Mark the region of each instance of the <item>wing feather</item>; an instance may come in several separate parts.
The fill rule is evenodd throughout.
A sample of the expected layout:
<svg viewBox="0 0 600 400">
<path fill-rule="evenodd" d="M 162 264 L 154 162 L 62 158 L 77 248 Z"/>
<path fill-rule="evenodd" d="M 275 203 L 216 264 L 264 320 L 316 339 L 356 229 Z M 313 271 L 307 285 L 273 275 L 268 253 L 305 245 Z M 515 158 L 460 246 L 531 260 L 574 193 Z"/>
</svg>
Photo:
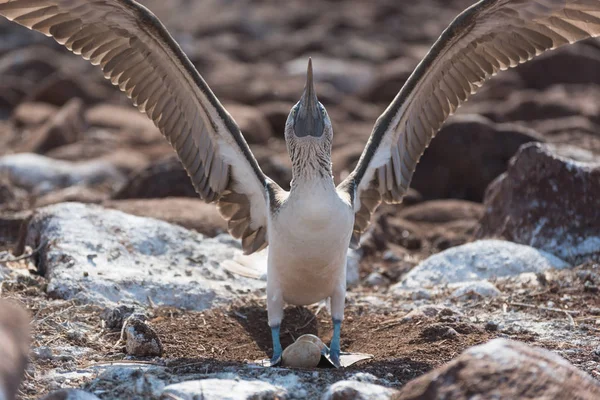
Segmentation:
<svg viewBox="0 0 600 400">
<path fill-rule="evenodd" d="M 234 194 L 238 207 L 234 221 L 226 211 L 223 215 L 229 222 L 229 229 L 233 236 L 241 238 L 245 252 L 250 253 L 267 245 L 267 184 L 274 190 L 280 189 L 263 174 L 237 126 L 166 29 L 150 11 L 134 0 L 0 0 L 0 15 L 53 38 L 68 49 L 101 68 L 106 78 L 128 96 L 139 110 L 147 114 L 174 148 L 200 197 L 209 202 L 225 199 Z"/>
<path fill-rule="evenodd" d="M 457 17 L 443 33 L 416 69 L 390 105 L 378 119 L 367 144 L 355 169 L 337 189 L 350 193 L 356 216 L 352 242 L 355 246 L 361 233 L 366 229 L 373 213 L 381 200 L 391 203 L 400 202 L 407 191 L 419 159 L 446 119 L 488 79 L 500 71 L 517 66 L 546 51 L 583 39 L 600 35 L 600 0 L 482 0 L 467 9 Z"/>
</svg>

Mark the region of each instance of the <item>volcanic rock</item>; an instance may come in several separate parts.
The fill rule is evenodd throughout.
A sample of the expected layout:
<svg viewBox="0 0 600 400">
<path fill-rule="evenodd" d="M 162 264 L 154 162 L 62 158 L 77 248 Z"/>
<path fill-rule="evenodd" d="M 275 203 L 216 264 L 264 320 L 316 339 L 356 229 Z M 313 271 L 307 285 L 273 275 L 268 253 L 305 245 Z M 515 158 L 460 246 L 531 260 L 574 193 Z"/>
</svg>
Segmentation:
<svg viewBox="0 0 600 400">
<path fill-rule="evenodd" d="M 123 329 L 125 334 L 126 350 L 127 354 L 139 357 L 160 357 L 163 352 L 163 345 L 155 330 L 151 326 L 147 324 L 144 318 L 137 314 L 132 314 L 125 322 Z"/>
<path fill-rule="evenodd" d="M 31 153 L 19 153 L 0 157 L 0 174 L 5 174 L 13 184 L 31 191 L 41 194 L 75 185 L 95 186 L 104 184 L 117 185 L 124 183 L 124 176 L 110 163 L 100 160 L 93 160 L 78 162 L 71 162 L 52 159 L 44 156 Z"/>
<path fill-rule="evenodd" d="M 176 155 L 171 155 L 160 160 L 141 170 L 130 178 L 113 197 L 115 199 L 151 198 L 178 197 L 192 197 L 197 198 L 198 196 L 188 176 Z"/>
<path fill-rule="evenodd" d="M 210 237 L 218 236 L 218 234 L 227 232 L 227 222 L 222 218 L 214 204 L 208 204 L 200 199 L 170 197 L 166 199 L 143 199 L 121 200 L 114 200 L 103 203 L 103 207 L 119 210 L 129 214 L 145 217 L 154 218 L 195 230 Z"/>
<path fill-rule="evenodd" d="M 578 155 L 573 148 L 560 148 L 555 146 L 536 144 L 530 144 L 522 147 L 511 162 L 508 171 L 491 184 L 486 193 L 485 202 L 485 214 L 482 219 L 480 237 L 502 237 L 515 242 L 530 245 L 553 254 L 570 263 L 581 263 L 587 260 L 600 260 L 600 209 L 597 202 L 600 197 L 600 162 L 588 162 L 576 161 L 561 154 Z M 590 160 L 584 151 L 584 159 Z"/>
<path fill-rule="evenodd" d="M 265 116 L 258 108 L 250 107 L 238 104 L 226 104 L 226 108 L 238 125 L 245 138 L 248 143 L 266 143 L 273 134 L 271 126 Z"/>
<path fill-rule="evenodd" d="M 41 126 L 33 131 L 27 143 L 23 143 L 23 150 L 42 154 L 52 149 L 68 144 L 76 142 L 84 132 L 86 123 L 83 117 L 83 104 L 80 99 L 75 98 L 66 103 L 56 114 L 52 116 Z"/>
<path fill-rule="evenodd" d="M 567 84 L 600 84 L 600 51 L 597 47 L 584 43 L 577 43 L 576 45 L 563 47 L 555 51 L 547 52 L 514 70 L 523 78 L 523 81 L 527 83 L 527 87 L 538 89 L 543 89 L 560 83 Z"/>
<path fill-rule="evenodd" d="M 446 198 L 450 197 L 475 201 L 481 201 L 488 184 L 506 170 L 508 162 L 522 144 L 540 140 L 535 131 L 512 124 L 496 124 L 483 117 L 475 115 L 457 115 L 445 125 L 422 156 L 414 175 L 411 186 L 421 193 L 425 199 Z"/>
<path fill-rule="evenodd" d="M 600 384 L 559 356 L 547 350 L 529 346 L 523 343 L 502 339 L 495 339 L 485 344 L 469 348 L 454 360 L 443 366 L 406 384 L 394 398 L 396 400 L 440 400 L 445 399 L 462 400 L 478 398 L 484 399 L 552 399 L 561 400 L 574 399 L 591 400 L 600 397 Z"/>
</svg>

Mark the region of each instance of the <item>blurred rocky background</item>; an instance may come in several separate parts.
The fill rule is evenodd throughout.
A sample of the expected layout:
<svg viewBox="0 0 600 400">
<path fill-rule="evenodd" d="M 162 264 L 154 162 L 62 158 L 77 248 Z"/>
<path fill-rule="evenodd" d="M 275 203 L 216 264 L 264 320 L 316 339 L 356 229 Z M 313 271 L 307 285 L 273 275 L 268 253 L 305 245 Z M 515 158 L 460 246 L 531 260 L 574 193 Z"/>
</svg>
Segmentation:
<svg viewBox="0 0 600 400">
<path fill-rule="evenodd" d="M 598 297 L 600 246 L 600 41 L 589 40 L 548 53 L 522 66 L 495 76 L 446 123 L 422 158 L 403 205 L 380 207 L 358 253 L 352 253 L 348 319 L 342 335 L 342 348 L 375 354 L 374 361 L 361 362 L 343 372 L 322 372 L 316 381 L 311 372 L 292 374 L 243 369 L 243 361 L 264 358 L 270 353 L 262 284 L 230 275 L 218 264 L 240 252 L 238 244 L 222 234 L 226 227 L 214 207 L 199 200 L 172 150 L 151 122 L 102 76 L 100 71 L 44 36 L 0 18 L 0 294 L 26 306 L 33 320 L 32 357 L 19 396 L 34 399 L 55 389 L 80 387 L 103 398 L 184 398 L 219 386 L 212 382 L 178 383 L 188 379 L 233 379 L 241 399 L 257 394 L 305 399 L 327 390 L 326 398 L 387 398 L 431 399 L 417 389 L 436 386 L 435 376 L 455 373 L 451 366 L 422 375 L 450 361 L 466 348 L 499 336 L 554 350 L 574 365 L 536 348 L 525 351 L 512 342 L 498 341 L 463 352 L 463 374 L 451 379 L 457 386 L 434 389 L 461 398 L 461 380 L 517 381 L 522 368 L 556 362 L 562 378 L 549 378 L 539 369 L 549 399 L 570 395 L 555 388 L 566 383 L 595 399 L 600 371 L 600 301 Z M 337 182 L 355 167 L 375 121 L 446 26 L 472 0 L 360 1 L 143 0 L 169 30 L 241 128 L 264 172 L 288 189 L 292 171 L 282 134 L 287 115 L 302 93 L 308 56 L 313 58 L 318 95 L 334 125 L 333 168 Z M 290 338 L 302 333 L 330 335 L 328 318 L 316 308 L 287 310 Z M 502 360 L 492 359 L 489 375 L 478 375 L 478 353 L 493 358 L 496 349 L 504 349 L 512 360 L 508 370 Z M 146 315 L 136 323 L 142 334 L 124 335 L 120 328 L 134 311 Z M 509 399 L 527 395 L 526 383 L 499 387 Z M 145 336 L 162 338 L 156 346 L 136 346 L 126 339 Z M 110 369 L 107 362 L 140 360 L 149 363 Z M 269 386 L 238 383 L 265 379 Z M 486 385 L 475 389 L 486 399 Z M 409 379 L 420 378 L 396 393 Z M 32 257 L 15 260 L 21 253 Z"/>
</svg>

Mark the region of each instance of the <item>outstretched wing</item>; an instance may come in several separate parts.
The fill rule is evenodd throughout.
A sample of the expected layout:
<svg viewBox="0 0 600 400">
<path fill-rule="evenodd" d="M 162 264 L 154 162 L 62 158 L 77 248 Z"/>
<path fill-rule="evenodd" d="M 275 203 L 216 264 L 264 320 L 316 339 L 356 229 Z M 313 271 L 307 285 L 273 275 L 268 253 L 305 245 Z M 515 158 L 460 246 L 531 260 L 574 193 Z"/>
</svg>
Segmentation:
<svg viewBox="0 0 600 400">
<path fill-rule="evenodd" d="M 267 246 L 267 202 L 266 185 L 276 185 L 265 177 L 235 122 L 222 106 L 203 79 L 158 19 L 146 8 L 133 0 L 0 0 L 0 15 L 53 38 L 74 53 L 101 67 L 106 78 L 132 99 L 139 110 L 147 114 L 174 148 L 201 198 L 209 202 L 217 200 L 220 213 L 228 220 L 230 234 L 241 239 L 245 253 L 252 253 Z"/>
<path fill-rule="evenodd" d="M 356 217 L 353 235 L 353 245 L 357 245 L 360 235 L 368 226 L 373 213 L 382 200 L 388 203 L 400 202 L 408 189 L 413 173 L 422 154 L 446 119 L 489 78 L 502 70 L 517 66 L 550 49 L 600 34 L 600 0 L 484 0 L 475 4 L 459 15 L 443 33 L 416 69 L 390 105 L 378 119 L 365 149 L 355 169 L 337 188 L 348 193 L 353 202 Z"/>
</svg>

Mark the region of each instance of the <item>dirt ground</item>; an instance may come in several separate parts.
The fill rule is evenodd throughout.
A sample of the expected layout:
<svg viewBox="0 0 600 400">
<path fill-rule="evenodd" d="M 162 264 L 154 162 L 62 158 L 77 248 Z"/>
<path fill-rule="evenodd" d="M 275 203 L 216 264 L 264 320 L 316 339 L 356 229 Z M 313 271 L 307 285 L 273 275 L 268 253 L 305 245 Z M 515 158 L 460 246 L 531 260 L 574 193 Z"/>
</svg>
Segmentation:
<svg viewBox="0 0 600 400">
<path fill-rule="evenodd" d="M 468 300 L 452 301 L 437 307 L 437 314 L 414 315 L 401 310 L 403 305 L 412 304 L 410 300 L 390 300 L 383 290 L 358 290 L 349 296 L 342 333 L 342 350 L 370 354 L 374 358 L 359 362 L 345 369 L 320 369 L 318 380 L 333 382 L 352 372 L 369 373 L 388 380 L 392 387 L 400 387 L 407 382 L 451 360 L 467 348 L 497 337 L 511 338 L 556 351 L 575 365 L 599 379 L 600 375 L 595 367 L 600 359 L 599 350 L 577 338 L 587 336 L 591 339 L 600 335 L 600 299 L 597 285 L 590 280 L 597 278 L 600 266 L 589 264 L 576 269 L 538 277 L 540 283 L 538 289 L 523 288 L 523 284 L 507 281 L 497 282 L 499 289 L 511 295 L 485 300 L 475 295 Z M 156 330 L 164 346 L 163 358 L 132 358 L 126 355 L 123 341 L 118 340 L 122 332 L 106 328 L 101 308 L 69 301 L 49 299 L 44 292 L 45 278 L 35 276 L 21 279 L 19 283 L 2 285 L 2 297 L 24 303 L 32 314 L 33 347 L 74 348 L 86 349 L 82 353 L 45 359 L 34 355 L 32 362 L 36 374 L 27 376 L 22 388 L 22 399 L 35 399 L 53 389 L 43 377 L 55 371 L 82 369 L 114 362 L 162 366 L 168 373 L 179 375 L 208 374 L 230 368 L 238 368 L 269 357 L 272 351 L 265 300 L 253 296 L 245 297 L 227 307 L 197 312 L 161 307 L 151 311 L 150 325 Z M 327 343 L 331 339 L 332 325 L 326 310 L 315 305 L 310 307 L 286 307 L 281 336 L 284 348 L 303 333 L 315 334 Z M 514 322 L 505 328 L 499 313 L 508 316 L 517 312 L 524 321 L 556 324 L 556 335 L 546 335 Z M 70 386 L 86 385 L 89 378 L 69 381 Z M 372 296 L 384 299 L 385 303 L 378 307 L 373 305 Z M 559 331 L 567 335 L 561 341 Z"/>
</svg>

